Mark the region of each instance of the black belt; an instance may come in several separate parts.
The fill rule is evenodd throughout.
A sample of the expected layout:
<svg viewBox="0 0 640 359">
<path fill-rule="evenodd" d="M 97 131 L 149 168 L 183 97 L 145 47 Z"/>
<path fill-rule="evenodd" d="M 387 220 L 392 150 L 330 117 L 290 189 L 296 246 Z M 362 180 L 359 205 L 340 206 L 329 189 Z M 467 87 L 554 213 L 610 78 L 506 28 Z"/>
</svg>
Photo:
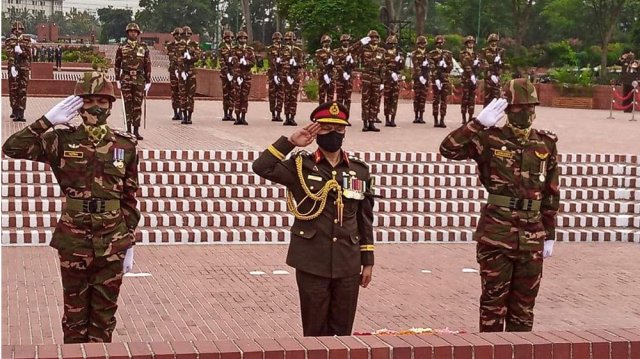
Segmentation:
<svg viewBox="0 0 640 359">
<path fill-rule="evenodd" d="M 79 199 L 71 198 L 67 197 L 66 202 L 66 208 L 71 210 L 88 213 L 100 213 L 112 211 L 116 210 L 120 208 L 120 200 L 114 199 L 107 200 L 105 199 Z"/>
</svg>

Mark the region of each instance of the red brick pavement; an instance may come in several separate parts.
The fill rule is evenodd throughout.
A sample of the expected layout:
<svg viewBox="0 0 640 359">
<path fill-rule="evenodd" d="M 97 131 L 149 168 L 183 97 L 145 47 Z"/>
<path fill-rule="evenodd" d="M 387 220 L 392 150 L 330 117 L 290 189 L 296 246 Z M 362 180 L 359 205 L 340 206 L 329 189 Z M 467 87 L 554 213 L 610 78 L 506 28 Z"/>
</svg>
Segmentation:
<svg viewBox="0 0 640 359">
<path fill-rule="evenodd" d="M 286 245 L 238 245 L 186 246 L 136 246 L 135 272 L 149 272 L 152 277 L 126 277 L 122 292 L 114 341 L 124 342 L 213 340 L 299 336 L 301 332 L 294 272 L 284 264 Z M 455 330 L 477 331 L 477 303 L 480 287 L 477 273 L 463 273 L 462 268 L 477 268 L 474 257 L 475 246 L 466 244 L 377 245 L 377 262 L 371 287 L 363 290 L 354 331 L 369 331 L 382 328 L 398 330 L 413 327 L 449 328 Z M 547 261 L 542 286 L 537 303 L 535 330 L 579 330 L 637 326 L 640 321 L 640 261 L 640 247 L 631 243 L 558 243 L 554 257 Z M 57 257 L 53 249 L 41 247 L 4 247 L 2 265 L 2 344 L 49 344 L 62 342 L 60 323 L 62 300 Z M 273 270 L 289 270 L 289 275 L 272 275 Z M 262 270 L 267 275 L 251 276 L 249 271 Z"/>
</svg>

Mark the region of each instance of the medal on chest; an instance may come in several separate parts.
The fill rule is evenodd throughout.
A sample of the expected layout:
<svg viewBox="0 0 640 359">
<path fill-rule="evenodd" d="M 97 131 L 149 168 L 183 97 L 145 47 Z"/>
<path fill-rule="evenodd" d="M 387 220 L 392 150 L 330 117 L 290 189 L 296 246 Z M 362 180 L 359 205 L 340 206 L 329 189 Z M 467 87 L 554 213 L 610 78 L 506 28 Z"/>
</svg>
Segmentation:
<svg viewBox="0 0 640 359">
<path fill-rule="evenodd" d="M 113 163 L 114 167 L 120 169 L 124 168 L 124 153 L 125 155 L 124 149 L 118 148 L 114 148 L 113 155 L 114 160 Z"/>
</svg>

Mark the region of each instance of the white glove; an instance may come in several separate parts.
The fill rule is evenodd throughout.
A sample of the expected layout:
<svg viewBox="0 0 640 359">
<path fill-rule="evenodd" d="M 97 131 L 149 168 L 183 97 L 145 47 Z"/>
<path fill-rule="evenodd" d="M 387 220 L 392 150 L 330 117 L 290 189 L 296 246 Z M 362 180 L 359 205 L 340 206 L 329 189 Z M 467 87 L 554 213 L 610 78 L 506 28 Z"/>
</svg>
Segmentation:
<svg viewBox="0 0 640 359">
<path fill-rule="evenodd" d="M 424 76 L 420 76 L 419 79 L 420 82 L 424 85 L 426 85 L 427 81 Z"/>
<path fill-rule="evenodd" d="M 328 65 L 333 65 L 334 63 L 333 59 L 331 58 L 333 57 L 330 57 L 327 62 Z"/>
<path fill-rule="evenodd" d="M 326 84 L 330 84 L 331 80 L 329 76 L 327 75 L 329 74 L 324 74 L 323 78 Z"/>
<path fill-rule="evenodd" d="M 276 59 L 276 63 L 279 63 L 277 64 L 281 63 L 281 57 L 277 57 Z"/>
<path fill-rule="evenodd" d="M 226 62 L 230 63 L 233 63 L 233 57 L 228 57 L 228 61 Z"/>
<path fill-rule="evenodd" d="M 274 76 L 273 78 L 274 82 L 276 85 L 280 85 L 280 80 L 278 76 Z"/>
<path fill-rule="evenodd" d="M 297 63 L 293 57 L 291 60 L 290 58 L 289 64 L 292 66 L 297 66 Z"/>
<path fill-rule="evenodd" d="M 497 55 L 494 59 L 494 63 L 501 63 L 501 60 L 500 55 Z"/>
<path fill-rule="evenodd" d="M 229 73 L 226 75 L 226 76 L 229 82 L 231 82 L 233 79 L 233 75 Z"/>
<path fill-rule="evenodd" d="M 479 65 L 479 61 L 478 59 L 474 59 L 473 64 L 473 66 L 477 66 Z"/>
<path fill-rule="evenodd" d="M 355 62 L 353 60 L 353 58 L 351 54 L 350 54 L 346 57 L 345 61 L 346 59 L 346 62 L 351 63 Z"/>
<path fill-rule="evenodd" d="M 18 72 L 15 66 L 12 66 L 10 72 L 11 72 L 11 76 L 15 78 L 16 77 L 18 76 Z"/>
<path fill-rule="evenodd" d="M 52 125 L 63 124 L 67 123 L 74 117 L 78 114 L 78 110 L 83 106 L 83 99 L 78 96 L 73 95 L 66 98 L 62 101 L 57 104 L 46 113 L 45 116 L 49 121 Z"/>
<path fill-rule="evenodd" d="M 237 77 L 236 82 L 237 80 L 238 85 L 242 85 L 243 81 L 244 81 L 242 77 Z"/>
<path fill-rule="evenodd" d="M 491 80 L 496 84 L 498 84 L 499 81 L 496 75 L 491 75 Z"/>
<path fill-rule="evenodd" d="M 125 257 L 123 261 L 123 273 L 127 273 L 133 271 L 133 263 L 134 252 L 133 247 L 130 247 L 126 252 Z"/>
<path fill-rule="evenodd" d="M 436 87 L 440 90 L 442 89 L 442 84 L 440 80 L 438 79 L 436 79 L 435 82 Z"/>
<path fill-rule="evenodd" d="M 345 81 L 349 81 L 350 77 L 350 74 L 346 73 L 348 72 L 343 72 L 343 77 Z"/>
<path fill-rule="evenodd" d="M 552 256 L 553 254 L 553 249 L 555 241 L 553 240 L 545 240 L 544 245 L 543 254 L 543 258 L 547 258 Z"/>
<path fill-rule="evenodd" d="M 176 77 L 179 77 L 179 73 L 178 70 L 175 70 L 174 72 Z"/>
<path fill-rule="evenodd" d="M 483 126 L 487 127 L 492 127 L 496 125 L 504 115 L 504 111 L 508 104 L 507 99 L 494 99 L 481 111 L 477 117 L 478 122 L 480 122 Z"/>
<path fill-rule="evenodd" d="M 366 45 L 370 43 L 371 39 L 369 36 L 365 36 L 367 37 L 363 37 L 360 41 L 362 45 Z"/>
<path fill-rule="evenodd" d="M 182 79 L 186 81 L 187 79 L 187 73 L 183 71 L 182 73 L 181 71 L 181 75 Z"/>
<path fill-rule="evenodd" d="M 427 67 L 428 65 L 428 60 L 425 59 L 422 63 L 422 67 Z"/>
<path fill-rule="evenodd" d="M 118 89 L 121 89 L 121 82 L 120 81 L 116 81 L 116 85 Z"/>
<path fill-rule="evenodd" d="M 447 68 L 447 65 L 444 59 L 441 59 L 439 65 L 440 66 L 444 68 Z"/>
<path fill-rule="evenodd" d="M 384 84 L 380 84 L 379 90 L 382 91 L 384 88 Z"/>
<path fill-rule="evenodd" d="M 395 61 L 397 62 L 401 62 L 401 58 L 400 55 L 398 55 L 395 57 Z"/>
<path fill-rule="evenodd" d="M 144 90 L 145 91 L 145 95 L 149 93 L 148 92 L 151 87 L 151 83 L 145 83 Z"/>
<path fill-rule="evenodd" d="M 287 83 L 288 81 L 289 85 L 292 85 L 294 82 L 294 80 L 291 76 L 287 76 Z"/>
<path fill-rule="evenodd" d="M 185 59 L 190 60 L 191 60 L 192 57 L 191 56 L 188 51 L 186 51 L 183 56 Z"/>
<path fill-rule="evenodd" d="M 392 79 L 396 82 L 398 81 L 399 77 L 397 74 L 398 73 L 392 72 L 391 75 Z"/>
<path fill-rule="evenodd" d="M 476 77 L 473 73 L 473 75 L 471 75 L 471 80 L 474 85 L 475 85 L 477 80 L 476 81 Z"/>
<path fill-rule="evenodd" d="M 240 64 L 243 65 L 247 65 L 247 61 L 246 61 L 245 57 L 242 57 L 240 60 Z"/>
<path fill-rule="evenodd" d="M 23 52 L 23 51 L 20 46 L 21 45 L 16 45 L 14 49 L 14 52 L 17 54 L 22 54 Z"/>
</svg>

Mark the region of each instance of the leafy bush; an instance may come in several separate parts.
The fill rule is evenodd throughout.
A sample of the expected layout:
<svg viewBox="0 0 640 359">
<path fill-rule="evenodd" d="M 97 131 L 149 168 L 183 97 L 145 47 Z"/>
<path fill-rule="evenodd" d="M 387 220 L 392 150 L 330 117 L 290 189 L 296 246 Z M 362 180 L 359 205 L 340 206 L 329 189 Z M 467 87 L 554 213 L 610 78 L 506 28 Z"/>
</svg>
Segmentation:
<svg viewBox="0 0 640 359">
<path fill-rule="evenodd" d="M 594 74 L 592 68 L 584 68 L 581 70 L 569 66 L 565 66 L 560 68 L 551 70 L 550 75 L 552 81 L 556 83 L 556 86 L 560 92 L 561 96 L 581 96 L 590 97 L 592 93 L 592 85 L 594 81 Z"/>
<path fill-rule="evenodd" d="M 317 80 L 313 79 L 309 79 L 303 86 L 303 89 L 308 99 L 312 101 L 316 101 L 318 100 L 319 90 L 319 86 Z"/>
</svg>

